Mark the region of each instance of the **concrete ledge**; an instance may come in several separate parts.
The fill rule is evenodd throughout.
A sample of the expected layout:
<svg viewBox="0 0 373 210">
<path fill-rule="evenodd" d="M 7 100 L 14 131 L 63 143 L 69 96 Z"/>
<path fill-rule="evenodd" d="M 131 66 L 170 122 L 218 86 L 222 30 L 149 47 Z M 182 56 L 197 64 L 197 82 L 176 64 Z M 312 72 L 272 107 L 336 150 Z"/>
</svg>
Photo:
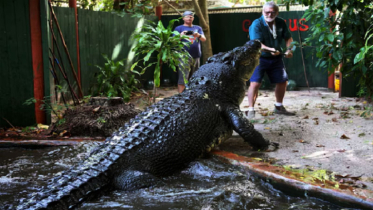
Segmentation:
<svg viewBox="0 0 373 210">
<path fill-rule="evenodd" d="M 282 191 L 289 192 L 298 196 L 309 196 L 319 198 L 342 206 L 365 209 L 373 209 L 373 191 L 353 187 L 330 181 L 310 183 L 290 176 L 290 172 L 281 167 L 269 165 L 269 163 L 261 162 L 252 158 L 237 155 L 237 154 L 219 150 L 215 150 L 211 153 L 227 160 L 232 164 L 241 166 L 249 170 L 253 174 L 263 179 Z"/>
</svg>

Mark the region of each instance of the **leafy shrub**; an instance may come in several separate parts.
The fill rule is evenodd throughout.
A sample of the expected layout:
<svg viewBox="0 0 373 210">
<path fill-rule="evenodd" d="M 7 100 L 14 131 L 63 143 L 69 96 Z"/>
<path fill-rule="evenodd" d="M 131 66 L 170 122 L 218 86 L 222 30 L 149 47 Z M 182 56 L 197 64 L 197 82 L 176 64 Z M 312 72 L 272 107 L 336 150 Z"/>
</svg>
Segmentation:
<svg viewBox="0 0 373 210">
<path fill-rule="evenodd" d="M 186 64 L 191 56 L 184 48 L 186 46 L 190 46 L 191 43 L 188 41 L 184 41 L 181 39 L 187 39 L 187 36 L 180 37 L 180 33 L 173 30 L 173 26 L 175 21 L 179 21 L 178 18 L 170 21 L 167 28 L 165 28 L 160 20 L 156 26 L 154 22 L 150 21 L 149 20 L 150 24 L 145 24 L 141 29 L 141 30 L 134 34 L 133 38 L 137 43 L 136 47 L 132 50 L 138 55 L 145 55 L 144 59 L 141 59 L 134 63 L 131 68 L 139 67 L 138 63 L 143 60 L 144 65 L 149 64 L 142 69 L 140 74 L 143 74 L 148 67 L 155 65 L 154 77 L 154 81 L 155 87 L 159 87 L 160 83 L 160 69 L 162 64 L 166 64 L 175 71 L 179 65 Z M 150 63 L 150 56 L 156 56 L 157 62 Z"/>
<path fill-rule="evenodd" d="M 373 54 L 371 51 L 373 43 L 373 32 L 372 28 L 373 12 L 373 2 L 360 0 L 324 0 L 318 1 L 302 0 L 298 1 L 290 0 L 283 0 L 284 4 L 295 3 L 302 3 L 309 7 L 304 14 L 305 19 L 313 24 L 310 28 L 311 33 L 306 40 L 307 44 L 314 44 L 317 57 L 320 59 L 315 66 L 322 68 L 326 68 L 332 73 L 338 65 L 342 64 L 340 71 L 344 78 L 353 77 L 359 78 L 359 93 L 371 97 L 373 96 Z"/>
<path fill-rule="evenodd" d="M 129 70 L 125 66 L 124 59 L 122 60 L 116 61 L 109 59 L 107 55 L 103 54 L 103 56 L 106 61 L 103 67 L 96 65 L 99 70 L 95 75 L 97 79 L 97 83 L 92 87 L 92 96 L 120 97 L 123 97 L 124 101 L 128 102 L 130 99 L 131 93 L 138 90 L 139 81 L 136 77 L 137 72 Z"/>
</svg>

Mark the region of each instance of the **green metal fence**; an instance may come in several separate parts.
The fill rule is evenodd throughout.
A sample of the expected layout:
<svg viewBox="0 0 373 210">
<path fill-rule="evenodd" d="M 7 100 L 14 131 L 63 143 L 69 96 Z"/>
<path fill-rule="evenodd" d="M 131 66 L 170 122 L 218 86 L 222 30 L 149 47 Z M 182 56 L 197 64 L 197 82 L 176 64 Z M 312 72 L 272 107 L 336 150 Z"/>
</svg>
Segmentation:
<svg viewBox="0 0 373 210">
<path fill-rule="evenodd" d="M 34 106 L 28 106 L 22 105 L 26 100 L 33 97 L 33 75 L 31 57 L 30 23 L 29 18 L 29 2 L 22 0 L 14 0 L 12 1 L 1 1 L 0 4 L 0 127 L 5 126 L 10 126 L 6 119 L 13 125 L 29 125 L 35 122 Z"/>
<path fill-rule="evenodd" d="M 98 72 L 98 68 L 94 65 L 104 66 L 105 61 L 101 54 L 107 54 L 109 58 L 114 57 L 118 60 L 125 59 L 132 64 L 130 51 L 132 44 L 130 37 L 136 28 L 142 25 L 144 21 L 139 18 L 133 18 L 130 13 L 122 17 L 114 13 L 93 11 L 78 9 L 80 58 L 80 62 L 82 89 L 85 96 L 91 94 L 90 88 L 96 83 L 95 73 Z M 67 46 L 74 65 L 74 68 L 77 73 L 77 59 L 76 40 L 74 18 L 74 10 L 70 8 L 54 8 Z M 62 60 L 69 75 L 69 81 L 75 82 L 74 89 L 76 90 L 77 86 L 70 67 L 66 64 L 70 64 L 65 54 Z M 156 20 L 156 16 L 146 16 L 145 20 Z M 59 40 L 59 48 L 62 49 L 62 44 Z M 54 27 L 55 34 L 57 34 L 56 28 Z"/>
</svg>

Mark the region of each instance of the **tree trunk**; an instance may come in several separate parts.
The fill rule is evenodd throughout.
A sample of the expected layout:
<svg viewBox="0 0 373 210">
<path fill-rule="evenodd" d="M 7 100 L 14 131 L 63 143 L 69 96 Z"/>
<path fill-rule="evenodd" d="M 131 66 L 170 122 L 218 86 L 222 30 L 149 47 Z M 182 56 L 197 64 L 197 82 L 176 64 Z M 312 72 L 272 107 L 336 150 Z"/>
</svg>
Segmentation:
<svg viewBox="0 0 373 210">
<path fill-rule="evenodd" d="M 194 7 L 195 12 L 196 14 L 199 18 L 200 22 L 200 25 L 202 28 L 207 41 L 203 42 L 202 43 L 202 52 L 203 60 L 201 64 L 203 65 L 206 61 L 207 59 L 213 55 L 212 52 L 211 37 L 210 32 L 209 21 L 207 5 L 207 0 L 198 0 L 192 0 Z"/>
</svg>

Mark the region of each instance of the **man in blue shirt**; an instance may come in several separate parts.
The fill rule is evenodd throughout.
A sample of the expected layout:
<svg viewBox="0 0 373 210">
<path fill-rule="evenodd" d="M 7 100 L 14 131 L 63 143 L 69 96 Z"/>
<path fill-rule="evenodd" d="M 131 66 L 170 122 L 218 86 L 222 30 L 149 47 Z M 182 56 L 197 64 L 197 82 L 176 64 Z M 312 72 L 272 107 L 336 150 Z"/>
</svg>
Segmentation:
<svg viewBox="0 0 373 210">
<path fill-rule="evenodd" d="M 183 76 L 184 74 L 187 81 L 192 75 L 200 66 L 201 48 L 201 40 L 202 42 L 206 41 L 206 38 L 201 27 L 197 25 L 193 25 L 194 13 L 190 11 L 185 11 L 183 14 L 183 18 L 184 24 L 176 27 L 175 30 L 179 32 L 181 37 L 184 35 L 188 36 L 191 43 L 190 47 L 185 48 L 189 53 L 193 59 L 189 61 L 189 65 L 185 65 L 183 69 L 179 65 L 178 72 L 178 92 L 181 93 L 185 88 L 184 78 Z M 188 70 L 190 66 L 190 72 Z"/>
<path fill-rule="evenodd" d="M 276 83 L 275 94 L 276 100 L 274 112 L 276 114 L 290 115 L 295 115 L 295 113 L 289 112 L 282 105 L 286 90 L 288 78 L 282 58 L 291 58 L 293 55 L 291 49 L 289 49 L 290 45 L 293 40 L 285 21 L 281 18 L 277 17 L 279 13 L 279 7 L 273 2 L 266 2 L 263 6 L 262 16 L 254 21 L 253 22 L 249 29 L 249 36 L 251 40 L 258 39 L 262 44 L 262 51 L 259 64 L 256 68 L 250 80 L 250 86 L 247 93 L 249 104 L 248 118 L 251 119 L 255 117 L 254 106 L 264 74 L 266 72 L 271 82 L 272 83 Z M 287 51 L 283 54 L 281 46 L 283 39 L 287 47 Z"/>
</svg>

